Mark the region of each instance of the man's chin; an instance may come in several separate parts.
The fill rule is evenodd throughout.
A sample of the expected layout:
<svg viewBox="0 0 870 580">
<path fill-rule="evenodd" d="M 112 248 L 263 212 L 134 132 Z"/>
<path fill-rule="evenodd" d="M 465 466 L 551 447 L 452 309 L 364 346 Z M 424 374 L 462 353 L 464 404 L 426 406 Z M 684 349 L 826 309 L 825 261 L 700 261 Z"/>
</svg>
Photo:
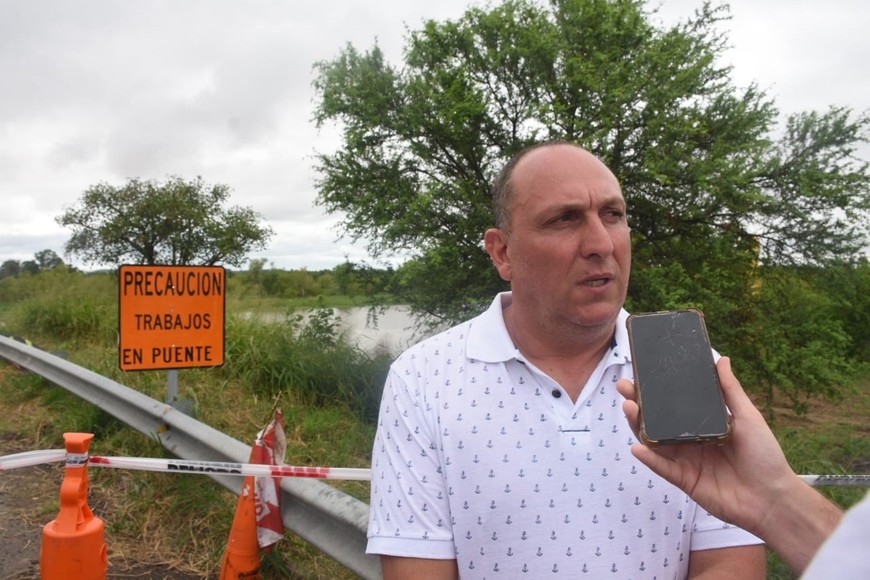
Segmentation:
<svg viewBox="0 0 870 580">
<path fill-rule="evenodd" d="M 622 305 L 616 306 L 612 304 L 597 304 L 593 306 L 588 306 L 580 310 L 575 317 L 576 322 L 582 326 L 591 328 L 596 327 L 605 327 L 614 325 L 621 309 Z"/>
</svg>

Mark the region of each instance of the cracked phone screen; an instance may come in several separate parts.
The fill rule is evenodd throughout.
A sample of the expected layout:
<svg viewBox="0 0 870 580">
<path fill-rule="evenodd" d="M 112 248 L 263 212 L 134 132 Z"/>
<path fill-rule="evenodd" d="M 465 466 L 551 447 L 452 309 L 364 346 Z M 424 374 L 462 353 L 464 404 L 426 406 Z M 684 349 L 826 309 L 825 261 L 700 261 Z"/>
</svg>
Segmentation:
<svg viewBox="0 0 870 580">
<path fill-rule="evenodd" d="M 729 429 L 727 412 L 723 400 L 710 344 L 701 313 L 695 309 L 633 316 L 629 323 L 633 361 L 642 419 L 642 435 L 648 442 L 659 443 L 716 440 L 727 436 Z"/>
</svg>

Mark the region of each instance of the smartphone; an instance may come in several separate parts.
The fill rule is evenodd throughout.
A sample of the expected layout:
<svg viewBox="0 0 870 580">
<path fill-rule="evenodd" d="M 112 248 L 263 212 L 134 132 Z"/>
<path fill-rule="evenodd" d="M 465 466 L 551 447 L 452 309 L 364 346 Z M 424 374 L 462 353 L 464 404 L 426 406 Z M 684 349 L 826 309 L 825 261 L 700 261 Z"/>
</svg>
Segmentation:
<svg viewBox="0 0 870 580">
<path fill-rule="evenodd" d="M 730 436 L 731 429 L 730 418 L 723 397 L 703 314 L 697 309 L 680 310 L 630 315 L 627 321 L 627 325 L 640 413 L 640 437 L 648 445 L 687 443 L 722 442 Z"/>
</svg>

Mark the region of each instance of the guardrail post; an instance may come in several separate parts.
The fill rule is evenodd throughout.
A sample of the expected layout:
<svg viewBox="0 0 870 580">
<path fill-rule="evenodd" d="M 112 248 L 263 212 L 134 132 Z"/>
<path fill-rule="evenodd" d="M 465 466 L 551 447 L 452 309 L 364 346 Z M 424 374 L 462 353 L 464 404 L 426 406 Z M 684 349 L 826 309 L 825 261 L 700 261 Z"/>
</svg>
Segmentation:
<svg viewBox="0 0 870 580">
<path fill-rule="evenodd" d="M 60 494 L 60 511 L 57 518 L 48 523 L 43 529 L 42 544 L 40 559 L 42 580 L 105 580 L 108 565 L 107 550 L 104 540 L 104 522 L 95 516 L 87 505 L 88 477 L 87 471 L 88 449 L 94 435 L 83 433 L 65 433 L 64 438 L 67 455 L 65 471 Z"/>
</svg>

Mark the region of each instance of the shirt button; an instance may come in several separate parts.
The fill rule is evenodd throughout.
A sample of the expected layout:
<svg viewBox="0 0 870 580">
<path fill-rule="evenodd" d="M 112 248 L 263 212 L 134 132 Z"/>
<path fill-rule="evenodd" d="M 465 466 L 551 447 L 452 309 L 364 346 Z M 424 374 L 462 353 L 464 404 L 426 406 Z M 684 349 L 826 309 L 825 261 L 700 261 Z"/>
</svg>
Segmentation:
<svg viewBox="0 0 870 580">
<path fill-rule="evenodd" d="M 560 398 L 562 394 L 560 390 L 556 389 L 554 389 L 551 394 L 555 398 Z"/>
</svg>

